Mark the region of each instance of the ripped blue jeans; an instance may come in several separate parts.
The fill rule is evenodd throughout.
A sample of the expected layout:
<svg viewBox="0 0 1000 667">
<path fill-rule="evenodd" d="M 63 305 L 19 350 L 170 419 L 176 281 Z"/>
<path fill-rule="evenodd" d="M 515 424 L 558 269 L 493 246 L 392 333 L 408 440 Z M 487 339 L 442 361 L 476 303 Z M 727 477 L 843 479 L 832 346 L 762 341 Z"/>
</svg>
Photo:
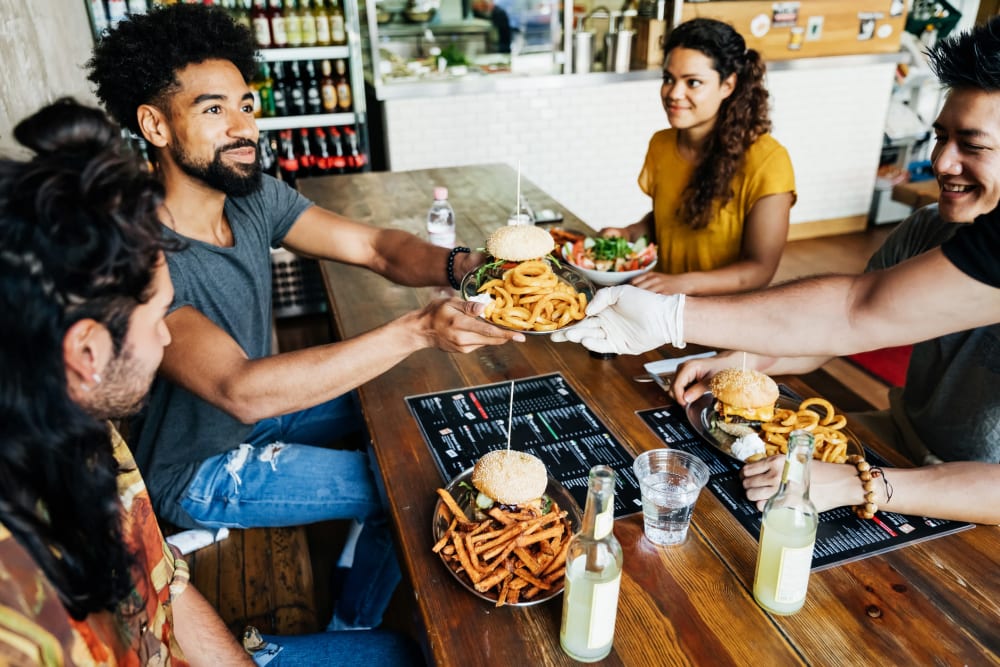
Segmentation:
<svg viewBox="0 0 1000 667">
<path fill-rule="evenodd" d="M 259 422 L 243 444 L 230 451 L 204 460 L 186 490 L 180 505 L 197 523 L 210 528 L 240 528 L 293 526 L 334 519 L 353 519 L 362 525 L 356 542 L 345 563 L 349 568 L 330 626 L 345 629 L 377 627 L 401 577 L 384 503 L 384 494 L 377 485 L 381 483 L 370 447 L 365 451 L 327 449 L 330 442 L 360 429 L 362 423 L 352 393 L 312 408 Z"/>
</svg>

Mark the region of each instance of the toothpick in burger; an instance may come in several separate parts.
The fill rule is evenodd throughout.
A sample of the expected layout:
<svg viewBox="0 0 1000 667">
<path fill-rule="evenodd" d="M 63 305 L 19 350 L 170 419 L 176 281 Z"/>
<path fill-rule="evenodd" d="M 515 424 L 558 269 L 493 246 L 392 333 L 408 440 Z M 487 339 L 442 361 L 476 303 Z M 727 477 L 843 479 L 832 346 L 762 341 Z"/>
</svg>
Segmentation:
<svg viewBox="0 0 1000 667">
<path fill-rule="evenodd" d="M 758 371 L 730 368 L 721 371 L 711 378 L 709 386 L 715 398 L 716 424 L 719 429 L 737 438 L 756 433 L 762 423 L 770 421 L 774 416 L 774 408 L 779 396 L 778 386 L 771 377 Z"/>
</svg>

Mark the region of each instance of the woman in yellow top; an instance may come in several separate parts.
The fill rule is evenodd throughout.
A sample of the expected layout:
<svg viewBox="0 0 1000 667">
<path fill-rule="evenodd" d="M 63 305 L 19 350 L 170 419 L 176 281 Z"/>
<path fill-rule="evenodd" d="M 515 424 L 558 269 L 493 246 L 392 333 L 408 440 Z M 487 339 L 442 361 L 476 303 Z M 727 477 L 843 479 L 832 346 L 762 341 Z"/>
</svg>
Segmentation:
<svg viewBox="0 0 1000 667">
<path fill-rule="evenodd" d="M 767 286 L 776 271 L 787 237 L 790 209 L 796 198 L 792 167 L 787 151 L 769 134 L 768 95 L 763 82 L 765 67 L 758 51 L 747 49 L 743 37 L 727 24 L 711 19 L 697 18 L 680 25 L 666 37 L 661 97 L 670 127 L 653 135 L 637 183 L 653 199 L 653 210 L 630 227 L 602 229 L 601 236 L 624 236 L 632 240 L 644 235 L 659 244 L 658 269 L 636 278 L 632 284 L 655 292 L 700 295 L 742 292 Z"/>
</svg>

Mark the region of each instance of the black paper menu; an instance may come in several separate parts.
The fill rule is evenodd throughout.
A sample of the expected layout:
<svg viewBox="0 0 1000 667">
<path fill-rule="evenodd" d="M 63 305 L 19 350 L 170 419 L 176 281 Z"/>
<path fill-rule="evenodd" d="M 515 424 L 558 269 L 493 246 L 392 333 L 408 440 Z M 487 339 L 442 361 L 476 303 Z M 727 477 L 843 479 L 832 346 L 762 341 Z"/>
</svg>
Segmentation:
<svg viewBox="0 0 1000 667">
<path fill-rule="evenodd" d="M 879 511 L 873 520 L 858 519 L 849 507 L 842 507 L 821 513 L 811 570 L 816 571 L 889 551 L 911 544 L 971 528 L 973 524 Z M 647 425 L 670 447 L 684 450 L 699 457 L 710 467 L 711 475 L 707 486 L 755 539 L 759 536 L 761 524 L 760 513 L 754 504 L 746 500 L 739 476 L 741 463 L 723 454 L 705 442 L 689 425 L 683 407 L 673 406 L 636 412 Z M 886 467 L 888 463 L 866 448 L 866 459 L 876 465 Z"/>
<path fill-rule="evenodd" d="M 615 492 L 615 517 L 619 518 L 641 510 L 640 492 L 632 470 L 633 457 L 600 421 L 559 373 L 514 380 L 511 447 L 534 455 L 543 461 L 550 475 L 562 483 L 582 509 L 585 505 L 589 471 L 594 465 L 603 464 L 613 467 L 619 479 Z M 511 381 L 406 397 L 408 407 L 418 423 L 440 473 L 446 482 L 472 467 L 484 453 L 507 447 L 507 424 L 511 406 Z"/>
</svg>

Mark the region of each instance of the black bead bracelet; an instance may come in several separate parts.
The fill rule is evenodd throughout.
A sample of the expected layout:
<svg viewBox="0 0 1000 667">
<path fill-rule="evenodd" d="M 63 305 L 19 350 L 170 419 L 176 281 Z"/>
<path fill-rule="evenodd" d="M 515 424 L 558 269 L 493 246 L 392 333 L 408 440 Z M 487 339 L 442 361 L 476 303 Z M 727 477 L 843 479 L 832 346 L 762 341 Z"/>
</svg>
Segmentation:
<svg viewBox="0 0 1000 667">
<path fill-rule="evenodd" d="M 455 259 L 458 253 L 462 252 L 467 253 L 471 252 L 470 248 L 462 246 L 457 246 L 450 251 L 447 260 L 447 277 L 449 282 L 453 289 L 460 290 L 461 286 L 459 281 L 456 277 L 454 271 Z"/>
</svg>

